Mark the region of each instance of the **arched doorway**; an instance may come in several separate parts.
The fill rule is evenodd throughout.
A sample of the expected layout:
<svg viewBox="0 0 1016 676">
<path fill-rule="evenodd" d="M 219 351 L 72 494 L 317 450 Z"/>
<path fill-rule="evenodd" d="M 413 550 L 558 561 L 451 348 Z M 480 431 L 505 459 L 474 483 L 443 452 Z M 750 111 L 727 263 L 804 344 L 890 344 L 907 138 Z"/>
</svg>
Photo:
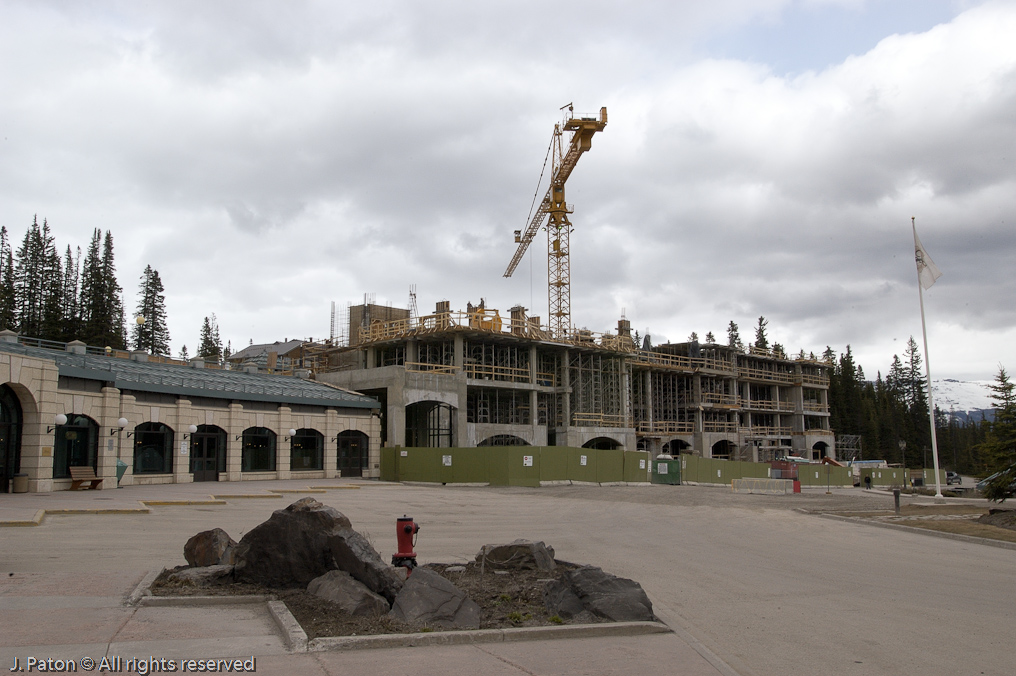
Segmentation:
<svg viewBox="0 0 1016 676">
<path fill-rule="evenodd" d="M 369 438 L 365 433 L 351 430 L 347 430 L 337 435 L 337 468 L 341 477 L 362 477 L 364 468 L 368 467 L 369 457 Z"/>
<path fill-rule="evenodd" d="M 53 475 L 54 479 L 70 477 L 70 467 L 92 467 L 97 473 L 98 424 L 88 416 L 73 414 L 68 416 L 68 420 L 66 424 L 58 426 L 55 431 Z"/>
<path fill-rule="evenodd" d="M 406 446 L 411 447 L 440 447 L 445 448 L 453 446 L 453 432 L 454 408 L 449 404 L 433 401 L 422 401 L 406 406 Z"/>
<path fill-rule="evenodd" d="M 174 431 L 165 424 L 148 422 L 137 425 L 134 431 L 134 461 L 133 474 L 165 474 L 172 473 Z"/>
<path fill-rule="evenodd" d="M 819 441 L 812 446 L 812 460 L 820 460 L 825 457 L 828 457 L 828 453 L 829 445 L 825 442 Z"/>
<path fill-rule="evenodd" d="M 736 453 L 737 447 L 731 440 L 722 440 L 715 443 L 711 448 L 711 457 L 717 459 L 731 459 L 732 454 Z"/>
<path fill-rule="evenodd" d="M 190 469 L 194 481 L 218 481 L 219 473 L 226 471 L 226 445 L 227 439 L 225 430 L 213 425 L 200 425 L 195 433 L 191 434 L 190 452 L 191 456 Z"/>
<path fill-rule="evenodd" d="M 663 453 L 673 455 L 677 455 L 690 448 L 690 444 L 683 440 L 679 439 L 674 439 L 662 445 Z"/>
<path fill-rule="evenodd" d="M 6 493 L 9 489 L 9 483 L 14 474 L 20 471 L 22 410 L 17 396 L 9 386 L 4 385 L 0 387 L 0 493 Z"/>
<path fill-rule="evenodd" d="M 597 437 L 583 444 L 582 448 L 592 449 L 611 450 L 616 449 L 621 447 L 621 444 L 615 440 L 607 437 Z"/>
</svg>

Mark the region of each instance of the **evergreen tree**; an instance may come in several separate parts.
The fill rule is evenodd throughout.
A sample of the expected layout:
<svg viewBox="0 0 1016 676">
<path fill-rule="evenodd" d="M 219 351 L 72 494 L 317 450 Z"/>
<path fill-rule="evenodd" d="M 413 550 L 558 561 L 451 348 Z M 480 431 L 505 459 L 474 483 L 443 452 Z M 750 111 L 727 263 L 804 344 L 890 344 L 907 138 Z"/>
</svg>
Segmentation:
<svg viewBox="0 0 1016 676">
<path fill-rule="evenodd" d="M 716 340 L 714 335 L 711 331 L 706 334 L 706 336 L 705 340 L 707 344 L 715 344 Z"/>
<path fill-rule="evenodd" d="M 18 330 L 13 256 L 10 244 L 8 232 L 5 226 L 0 226 L 0 329 Z"/>
<path fill-rule="evenodd" d="M 994 419 L 988 427 L 987 437 L 979 449 L 984 459 L 988 471 L 998 473 L 988 484 L 985 490 L 985 498 L 996 501 L 1003 501 L 1016 495 L 1016 391 L 1004 367 L 1000 366 L 993 385 L 989 386 L 992 391 L 990 396 L 994 403 L 995 412 Z"/>
<path fill-rule="evenodd" d="M 45 303 L 46 271 L 44 256 L 45 245 L 42 231 L 35 216 L 31 225 L 25 235 L 21 246 L 17 252 L 17 259 L 14 275 L 16 318 L 19 333 L 26 336 L 42 337 L 42 320 Z"/>
<path fill-rule="evenodd" d="M 124 324 L 124 311 L 121 297 L 122 289 L 116 280 L 112 236 L 108 230 L 104 238 L 101 230 L 95 229 L 82 265 L 80 291 L 81 340 L 91 345 L 112 347 L 116 349 L 126 349 L 126 332 Z"/>
<path fill-rule="evenodd" d="M 729 323 L 727 330 L 728 338 L 728 346 L 739 351 L 743 351 L 743 344 L 739 335 L 739 327 L 732 319 Z"/>
<path fill-rule="evenodd" d="M 209 317 L 205 317 L 201 329 L 199 346 L 195 355 L 208 361 L 217 364 L 222 364 L 222 348 L 217 321 L 214 313 Z"/>
<path fill-rule="evenodd" d="M 139 299 L 136 311 L 137 315 L 144 318 L 143 323 L 135 323 L 132 329 L 132 343 L 135 350 L 145 350 L 154 355 L 170 355 L 170 338 L 166 316 L 164 290 L 158 271 L 147 265 L 141 277 L 139 292 Z"/>
<path fill-rule="evenodd" d="M 697 332 L 693 331 L 690 335 L 688 339 L 688 342 L 696 342 L 699 340 Z"/>
<path fill-rule="evenodd" d="M 68 342 L 77 339 L 80 332 L 79 291 L 80 275 L 80 261 L 81 251 L 79 246 L 73 256 L 70 246 L 67 246 L 64 256 L 63 270 L 64 274 L 63 283 L 63 299 L 62 303 L 63 315 L 63 323 L 61 341 Z"/>
<path fill-rule="evenodd" d="M 758 323 L 755 330 L 755 338 L 754 347 L 767 350 L 769 347 L 766 331 L 769 322 L 762 315 L 758 319 Z"/>
<path fill-rule="evenodd" d="M 180 351 L 178 359 L 185 362 L 189 362 L 190 358 L 187 346 L 183 345 Z"/>
</svg>

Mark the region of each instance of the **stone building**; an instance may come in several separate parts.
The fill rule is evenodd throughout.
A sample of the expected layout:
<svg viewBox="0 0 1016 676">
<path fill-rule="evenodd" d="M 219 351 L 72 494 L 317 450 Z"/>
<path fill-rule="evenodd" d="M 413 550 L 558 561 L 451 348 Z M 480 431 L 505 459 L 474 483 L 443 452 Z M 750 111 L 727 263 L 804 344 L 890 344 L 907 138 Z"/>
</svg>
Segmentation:
<svg viewBox="0 0 1016 676">
<path fill-rule="evenodd" d="M 30 493 L 69 489 L 71 466 L 91 467 L 106 489 L 117 486 L 118 461 L 125 465 L 119 485 L 353 476 L 377 477 L 380 460 L 379 403 L 370 397 L 310 379 L 309 370 L 292 376 L 225 370 L 194 360 L 189 364 L 138 353 L 110 352 L 75 342 L 64 345 L 24 339 L 7 330 L 0 333 L 0 491 L 7 491 L 15 474 L 26 475 Z"/>
</svg>

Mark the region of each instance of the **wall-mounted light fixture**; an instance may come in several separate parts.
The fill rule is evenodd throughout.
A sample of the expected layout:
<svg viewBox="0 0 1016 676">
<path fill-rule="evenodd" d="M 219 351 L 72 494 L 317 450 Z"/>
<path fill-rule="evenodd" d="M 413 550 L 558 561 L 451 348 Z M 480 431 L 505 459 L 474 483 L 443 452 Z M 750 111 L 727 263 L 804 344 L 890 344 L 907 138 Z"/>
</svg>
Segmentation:
<svg viewBox="0 0 1016 676">
<path fill-rule="evenodd" d="M 285 438 L 285 441 L 290 441 L 296 434 L 296 430 L 291 428 L 288 432 L 289 436 Z"/>
<path fill-rule="evenodd" d="M 110 436 L 116 435 L 117 433 L 122 432 L 125 427 L 129 424 L 129 421 L 125 418 L 122 417 L 118 419 L 117 424 L 118 427 L 111 428 L 110 432 Z"/>
<path fill-rule="evenodd" d="M 192 435 L 197 432 L 197 426 L 192 424 L 188 426 L 188 433 L 183 435 L 183 439 L 186 440 Z"/>
<path fill-rule="evenodd" d="M 55 429 L 57 427 L 65 425 L 67 423 L 68 419 L 66 415 L 62 413 L 56 415 L 54 421 L 56 426 L 51 426 L 47 427 L 47 434 L 52 433 Z"/>
</svg>

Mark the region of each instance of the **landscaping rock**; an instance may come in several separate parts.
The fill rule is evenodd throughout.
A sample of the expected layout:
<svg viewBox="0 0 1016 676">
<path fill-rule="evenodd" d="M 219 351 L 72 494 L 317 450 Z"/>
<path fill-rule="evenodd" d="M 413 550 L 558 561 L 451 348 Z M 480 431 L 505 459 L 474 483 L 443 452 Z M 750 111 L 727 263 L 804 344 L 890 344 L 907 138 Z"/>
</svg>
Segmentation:
<svg viewBox="0 0 1016 676">
<path fill-rule="evenodd" d="M 196 567 L 182 569 L 169 575 L 167 581 L 201 587 L 218 586 L 232 583 L 234 566 L 230 565 L 214 565 L 210 566 Z"/>
<path fill-rule="evenodd" d="M 613 621 L 654 621 L 652 605 L 641 586 L 635 581 L 606 573 L 597 567 L 584 566 L 562 574 L 557 583 L 549 583 L 545 589 L 544 598 L 548 612 L 560 616 L 565 619 L 578 618 L 581 612 L 575 602 L 579 603 L 584 610 L 597 617 Z"/>
<path fill-rule="evenodd" d="M 236 547 L 236 580 L 276 587 L 304 587 L 314 579 L 331 570 L 344 570 L 367 587 L 390 601 L 394 599 L 402 584 L 393 568 L 386 564 L 365 538 L 352 529 L 349 519 L 335 509 L 324 505 L 312 498 L 304 498 L 281 510 L 275 511 L 270 518 L 247 533 Z"/>
<path fill-rule="evenodd" d="M 586 609 L 577 595 L 568 584 L 559 580 L 554 580 L 547 583 L 544 589 L 544 601 L 549 615 L 556 615 L 565 620 L 569 620 L 580 623 L 587 623 L 595 621 L 595 617 L 590 611 Z"/>
<path fill-rule="evenodd" d="M 415 568 L 396 597 L 389 615 L 394 618 L 408 623 L 416 627 L 427 626 L 451 629 L 479 629 L 480 617 L 480 607 L 467 597 L 465 593 L 439 574 L 426 568 Z"/>
<path fill-rule="evenodd" d="M 339 605 L 343 611 L 353 616 L 372 617 L 389 612 L 389 604 L 384 598 L 370 590 L 364 585 L 353 578 L 345 571 L 333 570 L 311 581 L 307 588 L 308 592 L 322 598 L 333 602 Z"/>
<path fill-rule="evenodd" d="M 190 566 L 197 567 L 203 567 L 219 565 L 231 565 L 235 563 L 234 557 L 237 544 L 225 531 L 219 528 L 201 532 L 191 537 L 186 543 L 184 549 L 184 556 Z"/>
<path fill-rule="evenodd" d="M 511 543 L 499 545 L 485 545 L 476 556 L 476 562 L 493 569 L 538 570 L 550 571 L 555 569 L 554 550 L 541 541 L 535 542 L 522 539 L 517 539 Z"/>
</svg>

